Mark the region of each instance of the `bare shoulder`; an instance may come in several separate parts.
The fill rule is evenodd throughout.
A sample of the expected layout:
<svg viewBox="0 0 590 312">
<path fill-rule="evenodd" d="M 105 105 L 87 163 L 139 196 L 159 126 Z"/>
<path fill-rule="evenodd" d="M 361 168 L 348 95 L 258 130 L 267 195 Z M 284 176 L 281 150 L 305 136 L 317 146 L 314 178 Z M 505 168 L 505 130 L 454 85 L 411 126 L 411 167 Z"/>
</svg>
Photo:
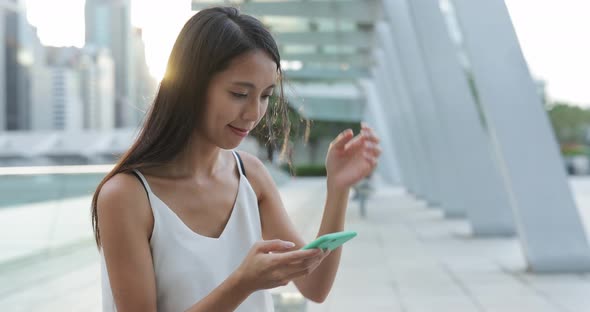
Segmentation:
<svg viewBox="0 0 590 312">
<path fill-rule="evenodd" d="M 113 226 L 118 226 L 123 225 L 135 228 L 139 227 L 145 229 L 149 235 L 153 226 L 153 216 L 151 212 L 150 204 L 145 189 L 139 180 L 135 175 L 128 173 L 119 173 L 108 180 L 102 187 L 98 195 L 97 202 L 97 209 L 99 220 L 99 226 L 101 233 Z"/>
<path fill-rule="evenodd" d="M 119 311 L 156 311 L 156 284 L 149 241 L 153 226 L 153 218 L 146 193 L 138 178 L 132 174 L 120 173 L 109 179 L 103 186 L 98 195 L 97 207 L 101 246 L 103 251 L 109 280 L 116 305 Z"/>
<path fill-rule="evenodd" d="M 257 157 L 247 152 L 243 151 L 236 151 L 241 157 L 246 167 L 246 171 L 248 168 L 252 168 L 256 170 L 266 169 L 262 161 Z M 247 172 L 248 175 L 251 172 Z"/>
<path fill-rule="evenodd" d="M 269 190 L 271 188 L 276 188 L 274 181 L 271 176 L 263 162 L 257 157 L 247 152 L 242 151 L 238 151 L 238 153 L 241 157 L 243 161 L 246 173 L 248 180 L 256 193 L 259 200 L 264 196 L 265 190 Z"/>
</svg>

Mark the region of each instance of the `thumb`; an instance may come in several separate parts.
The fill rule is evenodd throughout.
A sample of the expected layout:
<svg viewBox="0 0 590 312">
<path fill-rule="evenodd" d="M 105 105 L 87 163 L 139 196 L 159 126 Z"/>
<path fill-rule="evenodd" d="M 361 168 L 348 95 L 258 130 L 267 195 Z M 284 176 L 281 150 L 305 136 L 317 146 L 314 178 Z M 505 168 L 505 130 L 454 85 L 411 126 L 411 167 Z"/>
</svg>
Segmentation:
<svg viewBox="0 0 590 312">
<path fill-rule="evenodd" d="M 346 129 L 337 136 L 331 143 L 332 146 L 336 148 L 343 148 L 346 144 L 346 143 L 352 139 L 353 135 L 353 131 L 350 129 Z"/>
<path fill-rule="evenodd" d="M 294 242 L 284 241 L 279 239 L 275 239 L 273 240 L 265 241 L 261 242 L 257 249 L 258 249 L 259 252 L 268 253 L 274 251 L 282 251 L 287 250 L 295 246 Z"/>
</svg>

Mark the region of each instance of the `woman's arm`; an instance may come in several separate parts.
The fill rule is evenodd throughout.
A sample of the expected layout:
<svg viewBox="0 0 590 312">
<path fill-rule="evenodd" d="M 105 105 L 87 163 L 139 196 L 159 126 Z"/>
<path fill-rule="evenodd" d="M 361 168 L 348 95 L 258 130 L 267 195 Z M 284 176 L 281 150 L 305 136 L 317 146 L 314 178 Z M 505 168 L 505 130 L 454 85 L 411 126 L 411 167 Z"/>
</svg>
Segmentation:
<svg viewBox="0 0 590 312">
<path fill-rule="evenodd" d="M 126 174 L 117 174 L 103 185 L 98 197 L 97 206 L 102 251 L 104 256 L 113 298 L 119 312 L 132 311 L 156 311 L 156 292 L 155 279 L 149 243 L 150 234 L 153 227 L 153 217 L 146 194 L 140 182 L 134 176 Z"/>
<path fill-rule="evenodd" d="M 224 282 L 214 289 L 211 293 L 194 305 L 189 308 L 186 312 L 220 311 L 221 312 L 230 311 L 234 311 L 252 292 L 242 285 L 237 274 L 231 274 Z"/>
<path fill-rule="evenodd" d="M 340 261 L 342 250 L 342 246 L 329 252 L 318 267 L 308 276 L 294 280 L 295 284 L 301 292 L 310 294 L 310 299 L 320 303 L 326 299 L 331 289 L 337 273 Z M 343 231 L 349 194 L 349 188 L 343 189 L 332 189 L 328 188 L 322 219 L 318 233 L 316 237 L 335 232 Z"/>
<path fill-rule="evenodd" d="M 256 157 L 240 151 L 248 173 L 248 178 L 258 196 L 263 235 L 263 239 L 278 239 L 290 241 L 295 243 L 294 249 L 299 249 L 306 244 L 291 221 L 285 209 L 274 181 L 262 163 Z M 308 274 L 293 280 L 302 295 L 308 299 L 319 303 L 324 301 L 330 291 L 339 263 L 340 253 L 339 248 L 329 253 L 319 253 L 318 257 Z M 343 196 L 330 197 L 326 203 L 328 208 L 323 213 L 337 214 L 341 216 L 324 216 L 321 227 L 323 231 L 332 232 L 329 230 L 343 227 L 343 217 L 337 210 L 343 208 L 348 199 Z"/>
<path fill-rule="evenodd" d="M 327 195 L 322 220 L 317 236 L 344 230 L 344 225 L 350 187 L 369 174 L 374 168 L 376 164 L 376 159 L 379 155 L 378 139 L 368 127 L 364 126 L 361 134 L 353 138 L 352 131 L 345 131 L 333 141 L 328 152 L 326 163 L 328 172 L 327 187 Z M 255 168 L 248 171 L 250 181 L 257 192 L 263 229 L 263 238 L 268 239 L 281 239 L 296 242 L 296 248 L 304 247 L 305 243 L 292 223 L 285 209 L 274 181 L 262 163 L 255 157 L 242 152 L 246 167 Z M 294 280 L 295 285 L 305 297 L 315 302 L 323 302 L 331 290 L 339 265 L 342 247 L 320 256 L 318 264 L 310 274 Z"/>
</svg>

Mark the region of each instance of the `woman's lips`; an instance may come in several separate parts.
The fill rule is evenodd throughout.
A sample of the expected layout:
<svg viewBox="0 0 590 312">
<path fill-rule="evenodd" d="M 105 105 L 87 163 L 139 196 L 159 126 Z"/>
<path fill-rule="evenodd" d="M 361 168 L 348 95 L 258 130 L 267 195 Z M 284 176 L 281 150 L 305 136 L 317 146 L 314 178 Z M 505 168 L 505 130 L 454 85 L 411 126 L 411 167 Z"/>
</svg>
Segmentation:
<svg viewBox="0 0 590 312">
<path fill-rule="evenodd" d="M 243 137 L 247 136 L 249 132 L 248 130 L 235 127 L 228 125 L 233 132 L 237 135 L 241 137 Z"/>
</svg>

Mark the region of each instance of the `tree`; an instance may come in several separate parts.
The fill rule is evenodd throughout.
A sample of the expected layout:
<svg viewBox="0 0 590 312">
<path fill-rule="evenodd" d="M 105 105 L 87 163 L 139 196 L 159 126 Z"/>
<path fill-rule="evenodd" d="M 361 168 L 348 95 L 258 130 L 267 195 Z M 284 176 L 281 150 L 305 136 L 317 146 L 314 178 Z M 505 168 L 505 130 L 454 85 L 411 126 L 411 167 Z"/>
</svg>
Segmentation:
<svg viewBox="0 0 590 312">
<path fill-rule="evenodd" d="M 590 110 L 586 109 L 563 102 L 554 102 L 548 106 L 548 114 L 556 135 L 557 139 L 561 145 L 568 144 L 586 144 L 588 143 L 586 131 L 590 126 Z"/>
</svg>

